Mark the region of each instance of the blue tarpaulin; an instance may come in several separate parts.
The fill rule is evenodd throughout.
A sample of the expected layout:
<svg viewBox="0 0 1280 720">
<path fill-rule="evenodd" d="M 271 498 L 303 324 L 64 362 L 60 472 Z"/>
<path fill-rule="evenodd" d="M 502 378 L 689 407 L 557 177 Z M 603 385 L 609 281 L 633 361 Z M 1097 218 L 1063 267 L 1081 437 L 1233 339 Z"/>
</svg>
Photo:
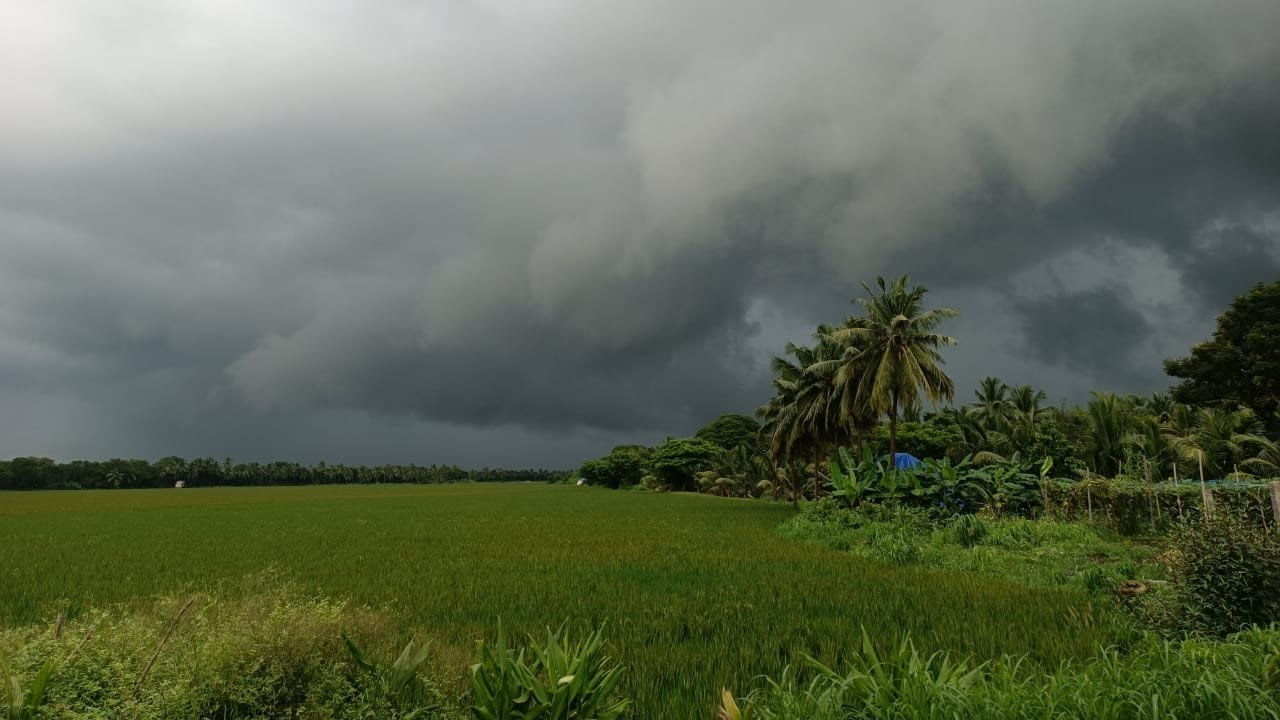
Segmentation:
<svg viewBox="0 0 1280 720">
<path fill-rule="evenodd" d="M 922 464 L 922 461 L 911 454 L 899 452 L 894 454 L 894 469 L 909 469 L 914 468 Z"/>
</svg>

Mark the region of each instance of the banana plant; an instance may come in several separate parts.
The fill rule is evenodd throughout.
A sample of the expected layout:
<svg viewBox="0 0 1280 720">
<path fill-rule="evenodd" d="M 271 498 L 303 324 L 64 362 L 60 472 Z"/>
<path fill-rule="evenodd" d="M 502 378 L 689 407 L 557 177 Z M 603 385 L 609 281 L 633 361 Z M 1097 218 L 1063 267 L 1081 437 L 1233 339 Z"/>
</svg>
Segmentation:
<svg viewBox="0 0 1280 720">
<path fill-rule="evenodd" d="M 832 496 L 842 499 L 851 506 L 856 506 L 873 486 L 877 476 L 867 467 L 870 463 L 870 451 L 864 451 L 864 459 L 858 463 L 846 448 L 840 447 L 838 451 L 838 459 L 830 461 L 830 481 L 833 488 Z"/>
</svg>

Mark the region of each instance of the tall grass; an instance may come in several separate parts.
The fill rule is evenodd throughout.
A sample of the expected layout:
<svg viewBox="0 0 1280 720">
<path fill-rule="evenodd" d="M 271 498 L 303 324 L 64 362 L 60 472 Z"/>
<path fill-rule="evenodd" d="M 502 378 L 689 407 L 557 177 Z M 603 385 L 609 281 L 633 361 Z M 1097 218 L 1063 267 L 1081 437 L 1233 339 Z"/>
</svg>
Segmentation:
<svg viewBox="0 0 1280 720">
<path fill-rule="evenodd" d="M 233 602 L 208 597 L 160 598 L 96 612 L 93 617 L 70 621 L 61 633 L 42 625 L 0 631 L 0 657 L 10 657 L 13 677 L 31 680 L 19 683 L 27 712 L 8 715 L 14 720 L 62 720 L 206 718 L 219 720 L 278 717 L 328 718 L 334 720 L 413 717 L 417 720 L 452 720 L 463 716 L 425 673 L 440 671 L 435 657 L 415 656 L 412 668 L 404 668 L 403 657 L 390 665 L 394 682 L 383 682 L 383 666 L 362 656 L 358 660 L 343 649 L 342 635 L 351 632 L 377 657 L 392 656 L 397 630 L 389 615 L 278 589 Z"/>
<path fill-rule="evenodd" d="M 740 702 L 731 697 L 724 699 L 722 716 L 735 720 L 908 720 L 971 718 L 1019 720 L 1026 718 L 1086 718 L 1102 720 L 1162 720 L 1166 718 L 1274 719 L 1280 716 L 1280 629 L 1254 629 L 1220 642 L 1197 639 L 1175 642 L 1151 637 L 1125 656 L 1109 650 L 1088 661 L 1067 662 L 1050 672 L 1040 672 L 1015 657 L 1004 656 L 983 664 L 944 653 L 923 654 L 908 638 L 889 652 L 877 651 L 870 643 L 838 669 L 814 662 L 798 672 L 790 667 L 776 680 L 766 680 Z"/>
<path fill-rule="evenodd" d="M 0 625 L 21 626 L 151 596 L 202 593 L 221 598 L 251 598 L 265 589 L 255 578 L 268 568 L 306 593 L 386 610 L 396 621 L 397 651 L 412 634 L 429 637 L 456 694 L 465 690 L 477 639 L 491 637 L 500 616 L 513 637 L 559 627 L 609 627 L 607 653 L 629 669 L 619 690 L 641 718 L 711 717 L 719 687 L 739 687 L 809 655 L 836 666 L 847 658 L 865 626 L 874 646 L 889 649 L 903 631 L 912 633 L 921 648 L 991 658 L 1004 653 L 1027 654 L 1029 665 L 1054 666 L 1063 659 L 1087 657 L 1114 640 L 1106 614 L 1082 591 L 1028 588 L 967 574 L 895 567 L 781 537 L 773 529 L 791 513 L 785 506 L 690 495 L 619 493 L 586 488 L 532 485 L 348 486 L 0 494 Z"/>
</svg>

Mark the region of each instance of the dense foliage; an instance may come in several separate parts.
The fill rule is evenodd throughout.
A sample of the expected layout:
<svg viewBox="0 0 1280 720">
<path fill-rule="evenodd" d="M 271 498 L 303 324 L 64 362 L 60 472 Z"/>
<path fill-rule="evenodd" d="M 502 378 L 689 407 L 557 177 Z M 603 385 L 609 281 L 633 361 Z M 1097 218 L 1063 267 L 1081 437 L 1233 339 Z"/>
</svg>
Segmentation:
<svg viewBox="0 0 1280 720">
<path fill-rule="evenodd" d="M 1051 462 L 1042 463 L 1039 469 L 1025 463 L 1016 455 L 1008 460 L 994 460 L 982 465 L 975 465 L 968 455 L 955 464 L 946 458 L 939 460 L 928 459 L 911 468 L 897 468 L 885 460 L 877 460 L 868 449 L 857 459 L 841 447 L 836 461 L 830 463 L 831 494 L 850 507 L 856 507 L 864 502 L 891 503 L 924 508 L 943 516 L 970 513 L 983 506 L 996 516 L 1006 513 L 1028 516 L 1042 512 L 1044 493 L 1042 486 L 1051 467 Z"/>
<path fill-rule="evenodd" d="M 1205 517 L 1203 494 L 1210 491 L 1218 513 L 1260 529 L 1276 531 L 1268 484 L 1256 482 L 1238 482 L 1216 483 L 1202 487 L 1195 483 L 1149 483 L 1145 481 L 1091 477 L 1083 481 L 1057 481 L 1045 485 L 1050 514 L 1063 519 L 1087 521 L 1110 528 L 1126 535 L 1152 535 L 1165 533 L 1183 524 L 1199 522 Z"/>
<path fill-rule="evenodd" d="M 579 476 L 589 484 L 613 488 L 617 488 L 639 484 L 646 473 L 647 462 L 651 453 L 649 448 L 637 445 L 624 445 L 615 447 L 607 456 L 583 463 L 579 471 Z"/>
<path fill-rule="evenodd" d="M 1173 582 L 1144 598 L 1138 608 L 1147 622 L 1168 630 L 1197 632 L 1221 637 L 1252 625 L 1265 625 L 1280 621 L 1280 536 L 1243 523 L 1235 516 L 1221 515 L 1213 518 L 1180 525 L 1174 535 L 1174 545 L 1169 557 Z"/>
<path fill-rule="evenodd" d="M 938 504 L 944 512 L 972 512 L 985 507 L 997 514 L 1013 512 L 1029 516 L 1050 512 L 1071 517 L 1100 518 L 1126 533 L 1160 529 L 1199 512 L 1199 486 L 1174 482 L 1208 480 L 1227 506 L 1261 525 L 1268 523 L 1264 481 L 1280 476 L 1280 448 L 1275 432 L 1280 363 L 1276 358 L 1280 284 L 1260 285 L 1237 300 L 1221 319 L 1213 341 L 1195 346 L 1190 359 L 1169 362 L 1170 373 L 1186 379 L 1169 394 L 1142 396 L 1095 391 L 1084 406 L 1046 407 L 1046 393 L 1030 385 L 1010 385 L 993 376 L 982 379 L 968 404 L 925 410 L 924 401 L 950 400 L 955 390 L 942 369 L 941 349 L 955 341 L 934 331 L 954 311 L 923 309 L 924 288 L 910 286 L 906 277 L 890 282 L 880 278 L 859 301 L 864 312 L 839 324 L 818 326 L 812 346 L 789 344 L 784 356 L 772 359 L 774 397 L 758 409 L 761 425 L 742 415 L 723 415 L 689 439 L 670 439 L 652 451 L 629 445 L 582 466 L 581 474 L 589 483 L 617 487 L 640 483 L 654 490 L 696 490 L 727 496 L 798 500 L 832 495 L 863 500 Z M 894 452 L 906 452 L 924 460 L 923 467 L 903 472 L 883 472 Z M 1174 503 L 1168 509 L 1153 495 Z"/>
<path fill-rule="evenodd" d="M 319 464 L 310 466 L 287 462 L 257 463 L 234 463 L 229 459 L 220 462 L 211 458 L 184 459 L 176 457 L 167 457 L 155 462 L 132 459 L 115 459 L 104 461 L 75 461 L 64 463 L 41 457 L 21 457 L 0 462 L 0 490 L 77 489 L 170 488 L 180 481 L 187 487 L 397 483 L 426 484 L 466 482 L 505 482 L 562 480 L 567 477 L 566 473 L 537 469 L 515 470 L 483 468 L 475 471 L 453 466 L 420 466 L 412 465 L 356 466 Z"/>
<path fill-rule="evenodd" d="M 700 438 L 669 438 L 654 448 L 648 458 L 648 466 L 666 489 L 678 490 L 696 490 L 694 479 L 695 474 L 710 467 L 722 455 L 722 450 L 717 446 Z"/>
<path fill-rule="evenodd" d="M 760 424 L 756 419 L 746 415 L 738 414 L 727 414 L 719 417 L 695 433 L 694 437 L 707 441 L 726 451 L 731 451 L 741 446 L 752 446 L 758 443 L 760 439 Z"/>
<path fill-rule="evenodd" d="M 1168 374 L 1181 380 L 1171 391 L 1176 401 L 1196 405 L 1221 404 L 1246 407 L 1270 426 L 1271 431 L 1280 431 L 1280 350 L 1280 280 L 1268 284 L 1260 283 L 1234 301 L 1218 319 L 1217 327 L 1211 339 L 1195 346 L 1188 357 L 1166 361 L 1165 367 Z"/>
</svg>

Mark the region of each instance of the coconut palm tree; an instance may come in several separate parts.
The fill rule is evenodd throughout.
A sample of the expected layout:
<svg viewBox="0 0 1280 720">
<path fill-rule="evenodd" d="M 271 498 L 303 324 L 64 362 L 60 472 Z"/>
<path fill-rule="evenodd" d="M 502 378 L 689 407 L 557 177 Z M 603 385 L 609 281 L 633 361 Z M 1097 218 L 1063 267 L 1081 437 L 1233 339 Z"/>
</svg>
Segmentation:
<svg viewBox="0 0 1280 720">
<path fill-rule="evenodd" d="M 788 357 L 775 357 L 770 364 L 776 376 L 774 380 L 775 396 L 757 410 L 757 416 L 762 419 L 762 434 L 769 439 L 769 456 L 775 467 L 785 464 L 795 457 L 808 457 L 813 459 L 815 496 L 820 488 L 819 470 L 821 455 L 833 437 L 839 425 L 833 375 L 810 369 L 819 363 L 837 357 L 840 351 L 828 338 L 833 328 L 823 325 L 814 336 L 818 341 L 813 348 L 789 343 L 784 351 Z M 793 504 L 799 488 L 793 486 Z M 799 483 L 799 476 L 792 474 L 792 479 Z"/>
<path fill-rule="evenodd" d="M 967 454 L 989 449 L 992 445 L 990 435 L 979 419 L 977 409 L 971 406 L 963 406 L 958 408 L 943 408 L 940 414 L 950 420 L 956 427 L 961 437 L 961 450 Z"/>
<path fill-rule="evenodd" d="M 1160 423 L 1168 423 L 1174 410 L 1175 404 L 1170 396 L 1166 393 L 1154 392 L 1145 400 L 1144 405 Z"/>
<path fill-rule="evenodd" d="M 1029 385 L 1020 385 L 1011 390 L 1008 402 L 1010 409 L 1010 414 L 1017 422 L 1034 425 L 1043 411 L 1042 404 L 1047 398 L 1046 393 Z"/>
<path fill-rule="evenodd" d="M 1086 409 L 1089 426 L 1092 438 L 1094 461 L 1093 471 L 1105 475 L 1113 474 L 1121 468 L 1124 457 L 1125 440 L 1129 434 L 1132 425 L 1130 412 L 1125 399 L 1113 393 L 1094 391 Z"/>
<path fill-rule="evenodd" d="M 850 368 L 846 383 L 856 383 L 851 391 L 856 403 L 878 415 L 887 413 L 889 420 L 889 449 L 891 458 L 895 452 L 899 412 L 903 407 L 920 405 L 923 397 L 935 404 L 954 397 L 954 384 L 942 369 L 941 348 L 956 344 L 953 338 L 934 332 L 943 321 L 958 314 L 951 308 L 924 309 L 921 304 L 928 289 L 921 286 L 908 287 L 909 277 L 904 276 L 891 284 L 882 277 L 877 278 L 878 292 L 864 283 L 868 297 L 856 299 L 864 307 L 865 317 L 832 333 L 832 339 L 844 348 L 857 348 L 844 356 L 845 366 Z"/>
<path fill-rule="evenodd" d="M 859 394 L 859 380 L 868 365 L 862 346 L 856 343 L 856 337 L 823 325 L 815 337 L 820 343 L 818 357 L 805 371 L 815 378 L 822 378 L 830 383 L 829 410 L 834 412 L 833 424 L 851 437 L 855 446 L 861 448 L 865 433 L 875 427 L 878 413 L 870 407 L 863 396 Z M 841 327 L 842 331 L 867 327 L 865 318 L 849 317 Z"/>
<path fill-rule="evenodd" d="M 1151 479 L 1151 468 L 1156 468 L 1156 477 L 1162 477 L 1163 472 L 1177 462 L 1179 453 L 1177 441 L 1155 417 L 1141 419 L 1125 439 L 1125 443 L 1141 454 L 1146 463 L 1148 479 Z"/>
<path fill-rule="evenodd" d="M 1009 404 L 1009 387 L 1003 382 L 997 378 L 989 376 L 980 381 L 979 386 L 975 393 L 977 400 L 975 404 L 976 416 L 987 430 L 1003 431 L 1007 422 L 1011 408 Z"/>
<path fill-rule="evenodd" d="M 1249 435 L 1245 441 L 1253 450 L 1256 454 L 1251 458 L 1242 461 L 1240 465 L 1251 471 L 1270 477 L 1280 476 L 1280 443 L 1259 435 Z"/>
<path fill-rule="evenodd" d="M 1256 417 L 1247 409 L 1230 410 L 1210 407 L 1199 409 L 1195 414 L 1194 430 L 1188 434 L 1174 437 L 1183 460 L 1192 463 L 1203 462 L 1205 472 L 1212 477 L 1222 477 L 1248 455 L 1247 448 L 1259 427 Z"/>
</svg>

